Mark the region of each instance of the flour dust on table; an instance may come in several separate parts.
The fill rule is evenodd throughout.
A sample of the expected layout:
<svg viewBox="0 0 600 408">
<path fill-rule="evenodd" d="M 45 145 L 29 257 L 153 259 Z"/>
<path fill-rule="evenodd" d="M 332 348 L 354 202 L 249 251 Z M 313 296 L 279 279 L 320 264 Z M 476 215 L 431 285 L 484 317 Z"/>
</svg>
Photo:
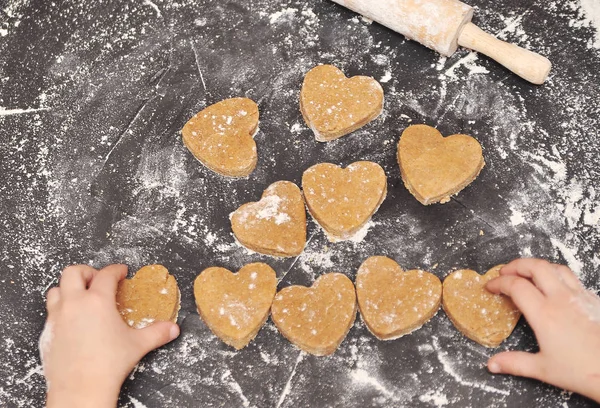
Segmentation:
<svg viewBox="0 0 600 408">
<path fill-rule="evenodd" d="M 492 352 L 462 337 L 441 311 L 419 330 L 391 342 L 378 341 L 358 318 L 339 348 L 330 358 L 301 353 L 280 335 L 270 319 L 249 346 L 238 352 L 223 344 L 198 317 L 191 287 L 196 276 L 210 265 L 235 270 L 250 262 L 265 262 L 276 271 L 280 287 L 312 284 L 319 276 L 334 270 L 353 280 L 361 263 L 370 256 L 384 254 L 408 269 L 426 269 L 442 279 L 452 270 L 469 268 L 480 272 L 519 256 L 538 256 L 570 265 L 590 290 L 599 291 L 599 200 L 600 56 L 597 5 L 588 0 L 474 1 L 478 26 L 547 56 L 553 63 L 552 74 L 542 87 L 531 86 L 483 56 L 462 49 L 448 59 L 330 2 L 311 0 L 225 2 L 156 0 L 127 3 L 88 2 L 53 5 L 27 0 L 16 0 L 0 6 L 0 210 L 0 255 L 4 264 L 0 276 L 0 329 L 4 351 L 0 356 L 0 405 L 23 407 L 43 405 L 45 387 L 36 344 L 44 324 L 44 292 L 57 282 L 61 269 L 72 263 L 89 263 L 97 267 L 118 261 L 129 264 L 131 273 L 144 265 L 163 264 L 176 279 L 181 290 L 181 338 L 144 358 L 124 386 L 120 407 L 203 406 L 336 406 L 353 407 L 509 406 L 591 407 L 588 401 L 534 381 L 488 374 L 483 366 Z M 312 221 L 307 223 L 307 246 L 300 256 L 280 259 L 248 252 L 236 244 L 227 216 L 243 204 L 258 199 L 266 187 L 280 179 L 300 184 L 303 170 L 323 161 L 344 167 L 364 159 L 381 165 L 388 179 L 388 193 L 363 240 L 331 243 Z M 410 124 L 428 124 L 444 134 L 463 133 L 475 137 L 482 145 L 486 166 L 476 181 L 443 205 L 421 206 L 403 186 L 395 152 L 401 132 Z M 261 116 L 256 168 L 247 179 L 229 179 L 215 174 L 200 164 L 182 144 L 180 131 L 189 118 L 214 103 L 231 97 L 247 97 L 257 102 Z M 298 106 L 304 74 L 319 64 L 333 64 L 349 76 L 366 74 L 380 80 L 385 96 L 382 114 L 362 129 L 322 145 L 305 124 Z M 535 350 L 535 340 L 529 327 L 522 322 L 499 349 Z"/>
</svg>

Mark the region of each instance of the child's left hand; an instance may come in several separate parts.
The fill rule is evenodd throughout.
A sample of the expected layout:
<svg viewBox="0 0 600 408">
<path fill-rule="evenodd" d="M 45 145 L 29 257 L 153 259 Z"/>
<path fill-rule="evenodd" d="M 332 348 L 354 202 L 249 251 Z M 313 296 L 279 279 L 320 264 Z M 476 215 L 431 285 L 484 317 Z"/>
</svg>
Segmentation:
<svg viewBox="0 0 600 408">
<path fill-rule="evenodd" d="M 101 270 L 84 265 L 75 265 L 64 269 L 59 287 L 52 288 L 47 295 L 48 320 L 40 341 L 40 349 L 44 371 L 48 386 L 47 407 L 116 407 L 120 388 L 129 373 L 144 355 L 176 338 L 179 334 L 179 326 L 170 322 L 160 322 L 143 329 L 133 329 L 124 322 L 117 309 L 115 299 L 118 282 L 125 278 L 128 268 L 124 265 L 111 265 Z"/>
</svg>

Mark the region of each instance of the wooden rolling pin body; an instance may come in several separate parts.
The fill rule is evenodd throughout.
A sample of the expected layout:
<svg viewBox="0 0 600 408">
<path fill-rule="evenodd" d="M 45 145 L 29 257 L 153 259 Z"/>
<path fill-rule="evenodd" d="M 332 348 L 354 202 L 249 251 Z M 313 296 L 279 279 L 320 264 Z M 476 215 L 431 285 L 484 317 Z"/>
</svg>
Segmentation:
<svg viewBox="0 0 600 408">
<path fill-rule="evenodd" d="M 525 79 L 535 84 L 542 84 L 547 77 L 551 67 L 550 61 L 545 57 L 512 44 L 506 43 L 481 30 L 471 22 L 473 14 L 473 8 L 457 0 L 332 0 L 346 7 L 436 51 L 445 56 L 451 56 L 457 49 L 459 45 L 482 53 L 492 58 L 513 72 Z"/>
</svg>

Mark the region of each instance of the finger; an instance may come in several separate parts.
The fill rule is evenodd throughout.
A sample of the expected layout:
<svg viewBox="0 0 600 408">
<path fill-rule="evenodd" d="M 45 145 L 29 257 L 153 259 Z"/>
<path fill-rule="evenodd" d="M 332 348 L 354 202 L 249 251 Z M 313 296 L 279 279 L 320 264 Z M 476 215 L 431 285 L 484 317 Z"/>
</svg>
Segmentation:
<svg viewBox="0 0 600 408">
<path fill-rule="evenodd" d="M 531 279 L 535 285 L 539 288 L 542 293 L 548 296 L 555 294 L 564 289 L 564 285 L 560 282 L 559 274 L 549 261 L 531 258 L 524 258 L 515 260 L 504 266 L 500 271 L 500 275 L 516 275 L 525 278 Z"/>
<path fill-rule="evenodd" d="M 118 287 L 118 283 L 126 277 L 128 268 L 127 265 L 121 264 L 112 264 L 100 270 L 91 283 L 90 290 L 94 291 L 107 296 L 111 296 L 114 298 Z"/>
<path fill-rule="evenodd" d="M 61 291 L 61 295 L 66 295 L 86 290 L 89 284 L 97 273 L 97 270 L 87 265 L 74 265 L 68 267 L 63 270 L 59 285 Z"/>
<path fill-rule="evenodd" d="M 177 324 L 170 322 L 158 322 L 142 329 L 135 329 L 135 333 L 140 349 L 142 356 L 155 349 L 164 345 L 178 337 L 180 333 L 180 329 Z"/>
<path fill-rule="evenodd" d="M 509 296 L 513 302 L 523 313 L 530 324 L 535 325 L 535 318 L 536 314 L 545 302 L 545 298 L 538 288 L 535 287 L 531 281 L 518 276 L 505 275 L 488 281 L 486 285 L 487 290 L 493 293 L 500 293 Z"/>
<path fill-rule="evenodd" d="M 577 291 L 581 290 L 583 287 L 577 276 L 573 273 L 571 269 L 564 265 L 557 264 L 553 263 L 548 263 L 548 266 L 552 268 L 557 276 L 559 282 L 563 283 L 571 289 Z M 500 271 L 500 275 L 518 275 L 517 270 L 507 268 Z M 541 261 L 544 263 L 547 261 Z"/>
<path fill-rule="evenodd" d="M 59 287 L 53 287 L 47 292 L 46 299 L 46 306 L 48 313 L 57 305 L 60 300 L 60 291 Z"/>
<path fill-rule="evenodd" d="M 556 264 L 552 264 L 559 276 L 559 280 L 561 281 L 571 289 L 575 291 L 579 291 L 583 289 L 583 286 L 580 281 L 570 268 L 564 265 Z"/>
<path fill-rule="evenodd" d="M 490 358 L 487 365 L 490 372 L 497 374 L 507 374 L 538 379 L 543 381 L 544 373 L 542 361 L 539 355 L 531 353 L 519 351 L 510 351 L 497 354 Z"/>
</svg>

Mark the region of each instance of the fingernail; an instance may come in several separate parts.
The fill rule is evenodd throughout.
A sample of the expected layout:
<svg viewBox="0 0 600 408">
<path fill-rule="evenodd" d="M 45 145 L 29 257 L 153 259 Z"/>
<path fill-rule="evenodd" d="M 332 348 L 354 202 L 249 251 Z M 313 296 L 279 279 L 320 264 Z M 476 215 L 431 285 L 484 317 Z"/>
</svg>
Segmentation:
<svg viewBox="0 0 600 408">
<path fill-rule="evenodd" d="M 171 327 L 170 332 L 170 339 L 171 341 L 175 339 L 179 336 L 180 332 L 179 326 L 175 324 Z"/>
<path fill-rule="evenodd" d="M 501 372 L 501 368 L 499 364 L 495 362 L 493 362 L 489 364 L 488 368 L 490 372 L 495 373 L 499 373 Z"/>
</svg>

